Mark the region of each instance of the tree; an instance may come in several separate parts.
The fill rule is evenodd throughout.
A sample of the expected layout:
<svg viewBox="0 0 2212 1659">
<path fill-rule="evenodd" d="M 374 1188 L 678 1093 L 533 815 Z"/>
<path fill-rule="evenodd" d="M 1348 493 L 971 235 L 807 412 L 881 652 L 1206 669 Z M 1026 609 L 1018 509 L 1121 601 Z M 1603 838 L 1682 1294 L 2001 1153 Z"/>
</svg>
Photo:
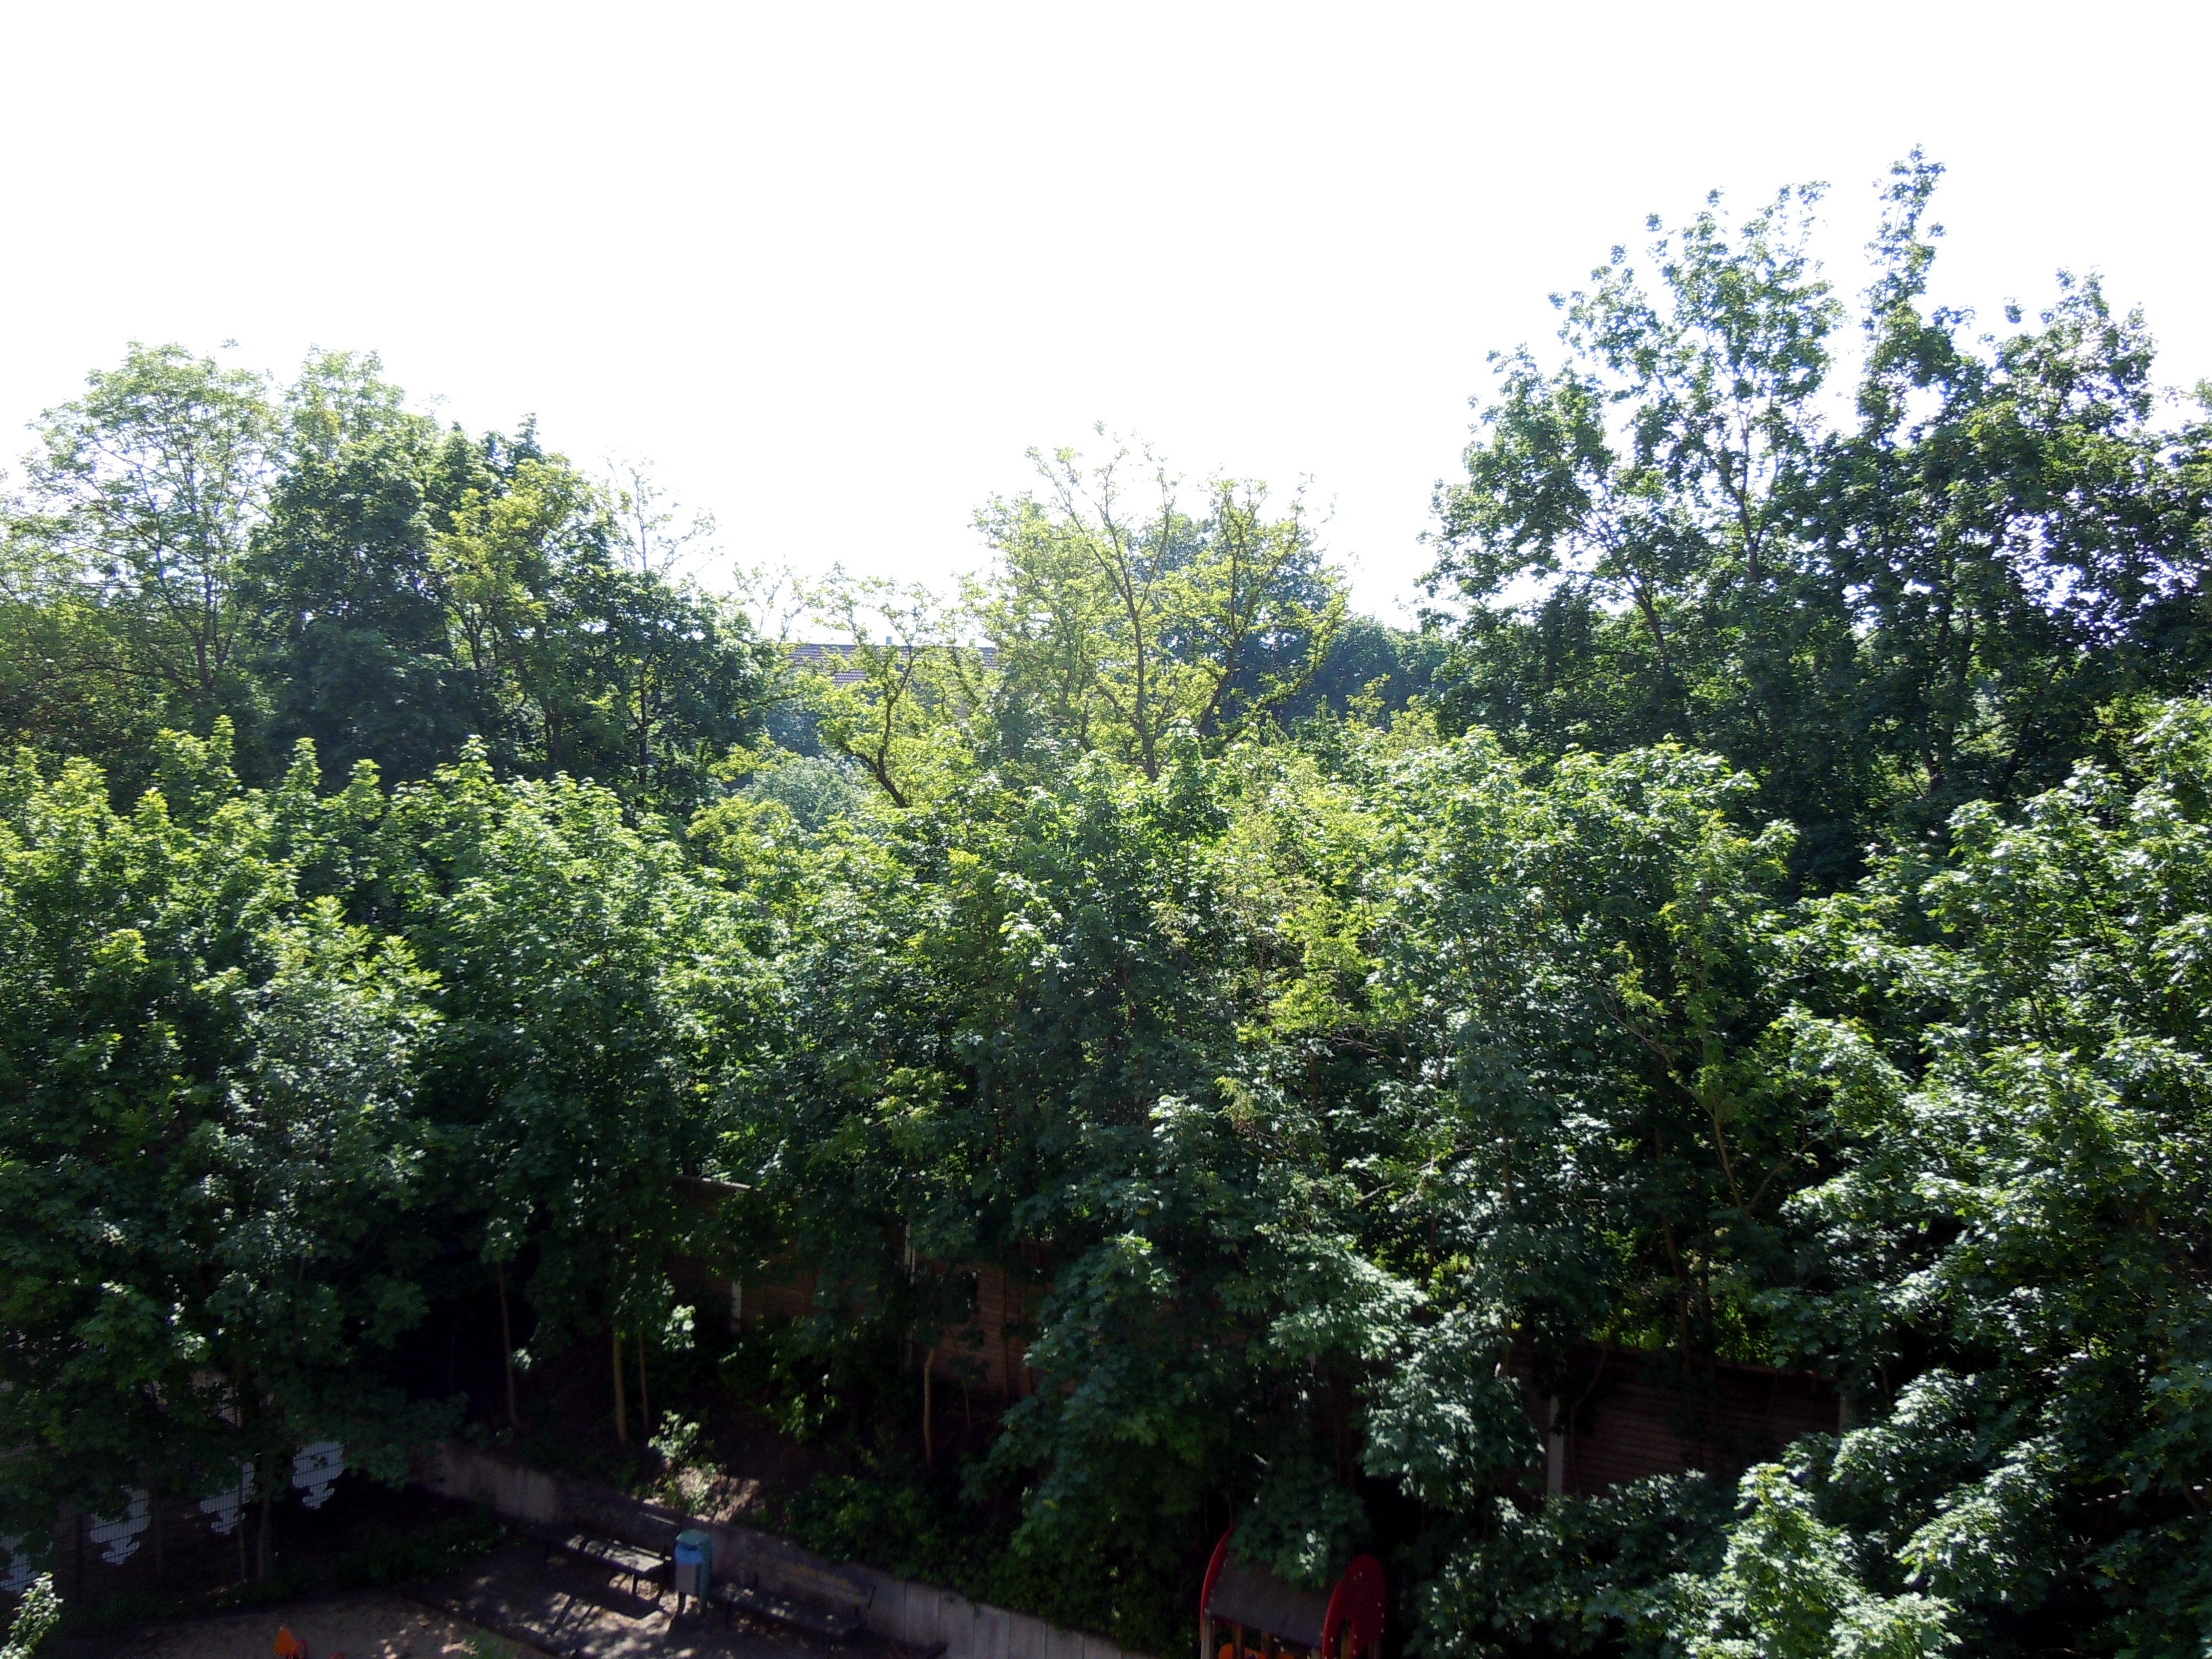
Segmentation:
<svg viewBox="0 0 2212 1659">
<path fill-rule="evenodd" d="M 1619 246 L 1587 289 L 1560 299 L 1569 363 L 1547 373 L 1526 349 L 1496 357 L 1501 387 L 1467 453 L 1467 480 L 1441 491 L 1433 589 L 1467 601 L 1461 688 L 1447 707 L 1536 754 L 1674 740 L 1714 749 L 1758 772 L 1771 805 L 1820 839 L 1869 787 L 1855 727 L 1836 697 L 1849 695 L 1854 643 L 1842 586 L 1806 548 L 1800 526 L 1822 441 L 1821 407 L 1841 308 L 1805 251 L 1819 189 L 1786 190 L 1736 228 L 1722 218 L 1717 198 L 1676 235 L 1650 220 L 1656 296 Z"/>
<path fill-rule="evenodd" d="M 2212 1443 L 2204 1435 L 2200 1334 L 2211 1314 L 2198 1263 L 2211 1243 L 2212 1146 L 2203 1132 L 2205 981 L 2212 714 L 2190 702 L 2159 708 L 2130 748 L 2124 772 L 2089 764 L 2013 814 L 1980 802 L 1955 812 L 1943 860 L 1903 850 L 1884 858 L 1861 890 L 1814 905 L 1796 942 L 1816 988 L 1791 1018 L 1793 1068 L 1826 1090 L 1846 1153 L 1834 1176 L 1795 1200 L 1792 1221 L 1814 1248 L 1780 1309 L 1802 1351 L 1835 1369 L 1874 1420 L 1845 1436 L 1818 1465 L 1822 1506 L 1888 1569 L 1955 1602 L 1986 1638 L 2010 1635 L 2039 1607 L 2079 1607 L 2088 1641 L 2142 1652 L 2194 1647 L 2212 1626 L 2212 1589 L 2197 1563 Z"/>
<path fill-rule="evenodd" d="M 962 617 L 926 586 L 849 578 L 841 569 L 810 595 L 818 615 L 846 639 L 802 660 L 799 666 L 819 740 L 827 749 L 859 764 L 896 806 L 906 807 L 944 793 L 964 765 L 971 743 L 970 725 L 983 713 L 994 677 L 981 651 L 960 640 Z"/>
<path fill-rule="evenodd" d="M 78 761 L 49 781 L 26 756 L 0 787 L 0 1298 L 8 1331 L 0 1424 L 19 1450 L 0 1472 L 10 1528 L 35 1531 L 59 1499 L 98 1506 L 124 1484 L 194 1494 L 257 1470 L 263 1571 L 278 1471 L 302 1442 L 339 1439 L 351 1464 L 399 1480 L 409 1449 L 450 1422 L 446 1402 L 410 1398 L 390 1380 L 396 1347 L 439 1298 L 477 1287 L 447 1253 L 462 1243 L 494 1274 L 526 1253 L 541 1354 L 596 1328 L 637 1338 L 636 1364 L 681 1321 L 670 1297 L 667 1257 L 712 1228 L 673 1188 L 714 1155 L 716 1058 L 744 1031 L 756 988 L 727 900 L 690 869 L 676 842 L 626 826 L 617 798 L 589 784 L 497 781 L 480 756 L 388 797 L 368 767 L 327 795 L 306 752 L 276 791 L 240 789 L 222 723 L 209 742 L 173 736 L 161 790 L 119 817 L 96 769 Z"/>
<path fill-rule="evenodd" d="M 2206 423 L 2161 422 L 2141 319 L 2112 317 L 2095 285 L 2062 280 L 2062 301 L 2040 323 L 1999 342 L 1970 343 L 1965 314 L 1920 310 L 1937 234 L 1923 216 L 1941 170 L 1916 155 L 1895 169 L 1863 317 L 1869 341 L 1851 430 L 1832 425 L 1825 398 L 1844 310 L 1805 252 L 1817 191 L 1789 191 L 1732 232 L 1714 207 L 1653 246 L 1655 295 L 1618 248 L 1587 290 L 1562 299 L 1568 363 L 1547 372 L 1525 350 L 1497 359 L 1501 386 L 1467 453 L 1467 478 L 1442 491 L 1432 591 L 1460 601 L 1458 687 L 1443 702 L 1452 720 L 1490 726 L 1521 752 L 1542 755 L 1676 740 L 1717 750 L 1759 779 L 1768 807 L 1801 825 L 1798 877 L 1820 888 L 1850 879 L 1875 834 L 1931 828 L 1969 795 L 2021 799 L 2054 782 L 2094 738 L 2097 706 L 2118 697 L 2188 691 L 2205 674 Z"/>
<path fill-rule="evenodd" d="M 1698 1506 L 1657 1486 L 1470 1530 L 1425 1595 L 1424 1648 L 1448 1655 L 1482 1651 L 1486 1630 L 1584 1652 L 1613 1639 L 1641 1652 L 1934 1652 L 1962 1642 L 1978 1650 L 2191 1651 L 2212 1626 L 2212 1588 L 2201 1565 L 2208 1440 L 2201 1349 L 2212 1150 L 2204 1133 L 2203 1037 L 2212 710 L 2192 702 L 2155 709 L 2112 769 L 2093 763 L 2014 811 L 1977 802 L 1954 814 L 1947 848 L 1893 849 L 1853 890 L 1804 903 L 1770 961 L 1797 994 L 1760 1042 L 1779 1095 L 1811 1102 L 1818 1158 L 1773 1218 L 1790 1248 L 1746 1263 L 1761 1272 L 1744 1304 L 1779 1357 L 1839 1377 L 1858 1425 L 1747 1474 L 1734 1520 L 1683 1529 L 1678 1519 Z"/>
<path fill-rule="evenodd" d="M 259 1471 L 262 1570 L 277 1470 L 305 1441 L 341 1439 L 352 1462 L 397 1480 L 409 1444 L 434 1428 L 437 1415 L 380 1381 L 375 1362 L 425 1311 L 416 1277 L 432 1244 L 400 1219 L 417 1198 L 416 1131 L 408 1109 L 415 1058 L 430 1024 L 427 982 L 404 945 L 347 923 L 335 899 L 302 895 L 286 824 L 319 817 L 314 769 L 304 757 L 276 796 L 241 793 L 228 767 L 228 724 L 206 742 L 172 736 L 161 787 L 119 817 L 96 770 L 80 760 L 47 781 L 25 756 L 0 785 L 0 1305 L 6 1308 L 8 1390 L 0 1391 L 0 1428 L 15 1450 L 0 1471 L 0 1500 L 29 1527 L 49 1522 L 57 1499 L 97 1507 L 125 1484 L 186 1494 L 236 1484 L 243 1463 Z"/>
<path fill-rule="evenodd" d="M 678 563 L 703 551 L 714 531 L 712 516 L 699 513 L 687 519 L 643 469 L 634 465 L 606 489 L 615 558 L 603 612 L 612 624 L 603 634 L 610 647 L 608 678 L 628 732 L 633 793 L 678 813 L 697 808 L 712 795 L 711 770 L 731 746 L 757 735 L 769 702 L 775 666 L 748 615 L 678 576 Z"/>
<path fill-rule="evenodd" d="M 1923 307 L 1941 228 L 1925 217 L 1942 169 L 1916 156 L 1895 169 L 1876 249 L 1882 264 L 1867 301 L 1868 361 L 1858 398 L 1859 429 L 1832 440 L 1810 526 L 1853 605 L 1865 652 L 1861 708 L 1912 793 L 1898 821 L 1908 831 L 1935 826 L 1967 799 L 2021 800 L 2060 783 L 2094 738 L 2103 706 L 2201 690 L 2212 659 L 2205 574 L 2212 551 L 2212 422 L 2174 419 L 2154 386 L 2153 346 L 2140 313 L 2113 314 L 2097 281 L 2060 274 L 2058 300 L 2031 325 L 2008 307 L 2009 336 L 1972 341 L 1966 313 Z"/>
<path fill-rule="evenodd" d="M 380 378 L 375 361 L 331 355 L 312 361 L 287 402 L 289 432 L 283 475 L 249 565 L 259 632 L 255 666 L 271 684 L 277 735 L 313 737 L 337 765 L 370 757 L 394 778 L 416 779 L 458 759 L 469 737 L 481 736 L 502 769 L 534 776 L 562 770 L 601 779 L 637 808 L 688 814 L 716 793 L 710 770 L 729 745 L 756 732 L 766 702 L 769 666 L 742 615 L 672 575 L 673 550 L 706 532 L 699 523 L 671 541 L 672 517 L 641 473 L 603 488 L 524 432 L 514 440 L 441 432 Z"/>
<path fill-rule="evenodd" d="M 709 796 L 711 769 L 726 748 L 756 732 L 767 700 L 768 659 L 742 617 L 693 590 L 672 585 L 654 565 L 658 522 L 648 500 L 641 509 L 634 479 L 629 495 L 631 562 L 616 557 L 618 522 L 605 495 L 561 457 L 536 454 L 533 444 L 492 487 L 466 489 L 434 549 L 465 662 L 493 697 L 492 754 L 508 768 L 536 775 L 562 772 L 600 779 L 639 805 L 688 813 Z"/>
<path fill-rule="evenodd" d="M 532 1265 L 524 1290 L 539 1316 L 532 1353 L 549 1357 L 584 1333 L 610 1332 L 619 1378 L 624 1333 L 645 1343 L 665 1328 L 673 1310 L 667 1261 L 710 1225 L 677 1191 L 677 1177 L 703 1174 L 714 1161 L 720 1119 L 714 1095 L 718 1056 L 744 1038 L 758 986 L 728 900 L 688 864 L 681 847 L 656 827 L 632 827 L 611 791 L 571 780 L 500 783 L 480 751 L 398 795 L 355 839 L 376 874 L 368 911 L 407 936 L 440 979 L 438 1036 L 425 1054 L 420 1109 L 439 1128 L 434 1172 L 446 1196 L 447 1224 L 471 1236 L 473 1252 L 501 1273 L 527 1250 Z"/>
<path fill-rule="evenodd" d="M 0 727 L 13 742 L 33 744 L 51 754 L 100 756 L 126 794 L 133 794 L 150 779 L 161 721 L 161 700 L 142 696 L 131 677 L 120 671 L 120 643 L 101 595 L 82 581 L 69 559 L 40 534 L 36 517 L 15 504 L 0 504 Z"/>
<path fill-rule="evenodd" d="M 1157 779 L 1169 732 L 1186 726 L 1210 740 L 1230 735 L 1280 707 L 1307 684 L 1344 619 L 1340 580 L 1322 562 L 1298 502 L 1280 518 L 1269 518 L 1265 485 L 1216 479 L 1206 485 L 1201 517 L 1181 507 L 1178 480 L 1147 454 L 1156 501 L 1148 516 L 1127 501 L 1123 480 L 1132 461 L 1126 449 L 1089 468 L 1073 449 L 1032 454 L 1048 493 L 993 501 L 977 518 L 1000 563 L 981 612 L 1012 690 L 1036 706 L 1052 728 L 1080 750 L 1113 753 Z"/>
<path fill-rule="evenodd" d="M 1387 941 L 1376 977 L 1399 1045 L 1430 1062 L 1397 1091 L 1402 1115 L 1390 1158 L 1410 1186 L 1403 1200 L 1462 1260 L 1465 1297 L 1535 1341 L 1541 1364 L 1573 1335 L 1595 1333 L 1676 1351 L 1686 1373 L 1715 1352 L 1743 1352 L 1748 1299 L 1771 1266 L 1780 1206 L 1806 1174 L 1809 1133 L 1797 1100 L 1773 1085 L 1759 1053 L 1765 1025 L 1780 1011 L 1759 970 L 1790 837 L 1785 824 L 1747 835 L 1734 825 L 1748 782 L 1708 758 L 1663 748 L 1609 758 L 1571 754 L 1539 782 L 1479 737 L 1409 760 L 1381 800 L 1401 849 L 1380 848 L 1390 908 L 1365 926 Z"/>
<path fill-rule="evenodd" d="M 16 659 L 40 687 L 38 703 L 48 709 L 87 698 L 159 711 L 161 718 L 204 734 L 225 714 L 250 730 L 258 714 L 253 688 L 239 659 L 247 621 L 236 590 L 249 539 L 263 515 L 275 466 L 276 418 L 261 378 L 170 347 L 132 344 L 118 368 L 92 373 L 82 397 L 46 413 L 39 426 L 40 447 L 26 462 L 30 496 L 9 525 L 17 605 L 45 599 L 55 606 L 45 649 Z M 84 727 L 64 716 L 62 730 Z M 31 731 L 55 720 L 51 711 Z"/>
<path fill-rule="evenodd" d="M 366 758 L 394 780 L 416 779 L 456 757 L 470 734 L 495 731 L 495 681 L 472 671 L 457 652 L 453 595 L 435 550 L 467 491 L 496 489 L 500 447 L 441 431 L 428 417 L 410 410 L 374 358 L 328 353 L 310 360 L 284 402 L 283 466 L 247 560 L 246 597 L 253 608 L 252 666 L 270 688 L 272 740 L 281 744 L 310 738 L 324 763 L 342 775 Z"/>
<path fill-rule="evenodd" d="M 1356 702 L 1373 698 L 1382 710 L 1403 711 L 1415 697 L 1433 702 L 1437 674 L 1448 650 L 1448 641 L 1436 630 L 1401 629 L 1366 617 L 1349 616 L 1332 638 L 1304 689 L 1279 704 L 1279 719 L 1291 725 L 1324 708 L 1340 718 L 1351 714 Z"/>
</svg>

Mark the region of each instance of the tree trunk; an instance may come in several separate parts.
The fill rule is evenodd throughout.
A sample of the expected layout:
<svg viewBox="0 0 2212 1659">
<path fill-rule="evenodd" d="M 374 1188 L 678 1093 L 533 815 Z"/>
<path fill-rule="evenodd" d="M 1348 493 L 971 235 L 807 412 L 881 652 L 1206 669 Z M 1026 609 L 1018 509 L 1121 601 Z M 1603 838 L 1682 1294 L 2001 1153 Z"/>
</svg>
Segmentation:
<svg viewBox="0 0 2212 1659">
<path fill-rule="evenodd" d="M 922 1433 L 926 1467 L 933 1473 L 934 1468 L 933 1448 L 933 1391 L 934 1349 L 925 1350 L 922 1399 Z"/>
<path fill-rule="evenodd" d="M 622 1342 L 618 1328 L 612 1328 L 612 1368 L 614 1398 L 614 1418 L 618 1444 L 625 1448 L 629 1445 L 625 1385 L 622 1357 Z"/>
<path fill-rule="evenodd" d="M 273 1555 L 271 1532 L 273 1498 L 273 1480 L 264 1480 L 262 1484 L 259 1531 L 257 1547 L 257 1568 L 255 1576 L 258 1580 L 265 1581 L 271 1576 Z"/>
<path fill-rule="evenodd" d="M 652 1434 L 652 1421 L 647 1371 L 646 1344 L 641 1334 L 635 1339 L 640 1392 L 641 1435 L 649 1441 Z"/>
<path fill-rule="evenodd" d="M 519 1428 L 510 1314 L 502 1261 L 495 1261 L 501 1310 L 507 1410 L 511 1429 L 519 1431 Z"/>
</svg>

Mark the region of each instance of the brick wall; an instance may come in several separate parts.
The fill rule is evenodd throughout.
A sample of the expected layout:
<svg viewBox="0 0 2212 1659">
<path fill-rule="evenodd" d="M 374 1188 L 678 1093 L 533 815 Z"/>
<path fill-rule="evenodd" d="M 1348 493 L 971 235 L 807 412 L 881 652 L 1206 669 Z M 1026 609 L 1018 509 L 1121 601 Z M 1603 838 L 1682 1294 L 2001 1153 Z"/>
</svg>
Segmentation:
<svg viewBox="0 0 2212 1659">
<path fill-rule="evenodd" d="M 1540 1431 L 1547 1436 L 1547 1491 L 1589 1494 L 1642 1476 L 1704 1469 L 1729 1479 L 1753 1464 L 1778 1455 L 1790 1442 L 1807 1433 L 1838 1431 L 1841 1402 L 1834 1388 L 1813 1374 L 1713 1361 L 1684 1370 L 1671 1354 L 1597 1344 L 1577 1344 L 1549 1392 L 1540 1389 L 1525 1357 L 1513 1364 Z"/>
<path fill-rule="evenodd" d="M 1571 1348 L 1563 1373 L 1540 1385 L 1525 1354 L 1510 1362 L 1548 1450 L 1543 1486 L 1547 1492 L 1589 1493 L 1647 1475 L 1703 1469 L 1729 1479 L 1808 1432 L 1837 1432 L 1841 1403 L 1833 1387 L 1810 1373 L 1709 1361 L 1684 1370 L 1671 1353 L 1583 1342 Z M 946 1332 L 928 1357 L 939 1382 L 1011 1399 L 1033 1392 L 1036 1381 L 1025 1364 L 1027 1329 L 1044 1291 L 1029 1274 L 982 1263 L 941 1270 L 966 1284 L 971 1317 Z M 698 1262 L 680 1263 L 676 1276 L 691 1293 L 752 1325 L 767 1317 L 803 1318 L 817 1312 L 818 1274 L 793 1264 L 738 1285 Z"/>
</svg>

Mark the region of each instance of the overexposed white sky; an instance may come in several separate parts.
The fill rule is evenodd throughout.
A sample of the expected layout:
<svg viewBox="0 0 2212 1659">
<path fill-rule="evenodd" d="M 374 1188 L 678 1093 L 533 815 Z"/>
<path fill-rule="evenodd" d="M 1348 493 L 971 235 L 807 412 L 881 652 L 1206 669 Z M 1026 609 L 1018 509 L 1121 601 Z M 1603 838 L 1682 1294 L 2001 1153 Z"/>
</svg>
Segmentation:
<svg viewBox="0 0 2212 1659">
<path fill-rule="evenodd" d="M 1195 477 L 1218 469 L 1311 488 L 1362 605 L 1389 613 L 1412 592 L 1433 482 L 1454 469 L 1490 349 L 1551 336 L 1547 292 L 1573 284 L 1654 210 L 1678 221 L 1717 185 L 1746 208 L 1788 180 L 1831 181 L 1831 275 L 1856 290 L 1879 176 L 1915 142 L 1949 166 L 1940 294 L 1983 308 L 2045 299 L 2055 267 L 2100 270 L 2115 300 L 2145 305 L 2172 382 L 2212 376 L 2209 8 L 2199 3 L 1338 4 L 883 5 L 334 3 L 0 3 L 0 455 L 28 447 L 21 425 L 137 339 L 172 340 L 287 373 L 311 345 L 375 349 L 410 392 L 476 429 L 538 414 L 546 440 L 581 461 L 642 457 L 681 499 L 718 517 L 720 558 L 940 580 L 982 562 L 972 510 L 1027 480 L 1026 447 L 1085 441 L 1094 420 L 1142 434 Z"/>
</svg>

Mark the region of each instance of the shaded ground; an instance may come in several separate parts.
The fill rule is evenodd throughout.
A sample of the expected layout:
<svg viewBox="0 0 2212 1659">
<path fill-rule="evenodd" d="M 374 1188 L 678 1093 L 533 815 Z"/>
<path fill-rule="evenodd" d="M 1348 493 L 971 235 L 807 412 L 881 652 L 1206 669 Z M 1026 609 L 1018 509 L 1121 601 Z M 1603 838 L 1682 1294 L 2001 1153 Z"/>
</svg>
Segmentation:
<svg viewBox="0 0 2212 1659">
<path fill-rule="evenodd" d="M 650 1588 L 639 1595 L 601 1572 L 558 1559 L 550 1564 L 533 1545 L 510 1545 L 454 1574 L 398 1589 L 305 1598 L 240 1613 L 153 1621 L 96 1638 L 81 1638 L 66 1644 L 72 1659 L 271 1659 L 280 1628 L 307 1644 L 312 1659 L 531 1659 L 533 1654 L 571 1659 L 802 1659 L 820 1650 L 793 1634 L 742 1620 L 726 1628 L 719 1611 L 677 1613 L 675 1597 Z M 866 1632 L 838 1648 L 839 1659 L 904 1659 L 905 1648 Z"/>
<path fill-rule="evenodd" d="M 498 1644 L 487 1631 L 471 1627 L 390 1590 L 308 1599 L 231 1614 L 152 1623 L 99 1639 L 70 1644 L 86 1659 L 270 1659 L 280 1627 L 307 1644 L 313 1659 L 494 1659 Z"/>
<path fill-rule="evenodd" d="M 559 1558 L 549 1563 L 541 1548 L 526 1544 L 504 1547 L 474 1565 L 419 1588 L 417 1592 L 453 1615 L 554 1654 L 588 1656 L 588 1659 L 623 1659 L 648 1654 L 677 1659 L 793 1659 L 820 1651 L 794 1634 L 741 1620 L 726 1630 L 720 1611 L 676 1613 L 676 1597 L 651 1586 L 640 1595 L 605 1573 Z M 866 1632 L 838 1648 L 840 1659 L 900 1659 L 906 1649 Z"/>
</svg>

